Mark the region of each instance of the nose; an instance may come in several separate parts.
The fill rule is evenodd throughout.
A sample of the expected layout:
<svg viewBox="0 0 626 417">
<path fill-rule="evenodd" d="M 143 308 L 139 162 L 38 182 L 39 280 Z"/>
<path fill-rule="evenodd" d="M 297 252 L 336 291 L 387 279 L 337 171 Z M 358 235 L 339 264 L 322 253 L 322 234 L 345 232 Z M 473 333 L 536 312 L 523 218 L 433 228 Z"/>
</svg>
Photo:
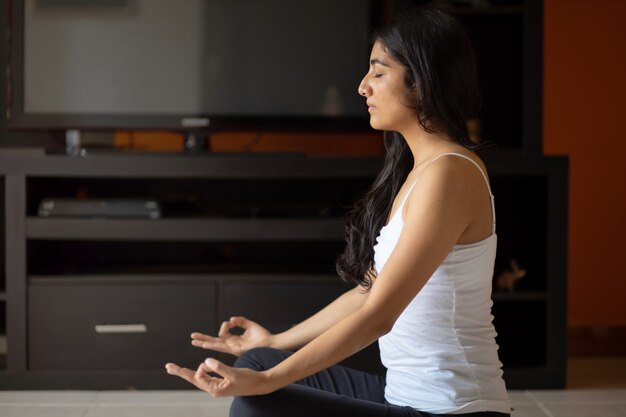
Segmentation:
<svg viewBox="0 0 626 417">
<path fill-rule="evenodd" d="M 369 84 L 367 79 L 368 77 L 366 74 L 358 86 L 358 94 L 364 97 L 366 97 L 371 94 L 370 93 L 370 89 Z"/>
</svg>

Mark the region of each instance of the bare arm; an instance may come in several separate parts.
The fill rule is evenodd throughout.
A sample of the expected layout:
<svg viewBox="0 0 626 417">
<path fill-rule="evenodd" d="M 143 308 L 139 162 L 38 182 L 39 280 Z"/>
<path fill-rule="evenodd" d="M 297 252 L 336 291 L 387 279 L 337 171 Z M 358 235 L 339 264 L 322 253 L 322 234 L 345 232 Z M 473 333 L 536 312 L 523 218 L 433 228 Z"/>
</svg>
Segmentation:
<svg viewBox="0 0 626 417">
<path fill-rule="evenodd" d="M 358 286 L 346 292 L 314 315 L 295 326 L 281 333 L 273 335 L 260 325 L 244 317 L 233 317 L 222 323 L 217 337 L 212 336 L 197 332 L 191 333 L 192 345 L 203 348 L 222 352 L 238 356 L 252 348 L 268 346 L 286 350 L 295 350 L 305 345 L 361 306 L 369 295 Z M 234 335 L 229 331 L 236 327 L 244 328 L 243 335 Z"/>
<path fill-rule="evenodd" d="M 344 318 L 355 311 L 365 303 L 369 293 L 364 291 L 362 287 L 357 286 L 343 294 L 317 313 L 293 327 L 281 333 L 271 336 L 270 346 L 275 348 L 289 350 L 296 350 L 310 342 Z"/>
</svg>

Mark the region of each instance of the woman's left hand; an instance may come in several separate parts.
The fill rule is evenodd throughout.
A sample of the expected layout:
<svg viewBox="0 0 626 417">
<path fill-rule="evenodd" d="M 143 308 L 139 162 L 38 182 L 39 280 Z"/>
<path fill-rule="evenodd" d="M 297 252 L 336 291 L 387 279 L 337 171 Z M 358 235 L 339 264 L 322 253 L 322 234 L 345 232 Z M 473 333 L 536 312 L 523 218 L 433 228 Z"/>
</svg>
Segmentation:
<svg viewBox="0 0 626 417">
<path fill-rule="evenodd" d="M 270 379 L 266 373 L 244 368 L 236 368 L 230 367 L 212 358 L 208 358 L 198 367 L 196 371 L 186 368 L 182 368 L 172 362 L 165 365 L 166 369 L 169 374 L 179 376 L 200 389 L 215 397 L 230 396 L 243 396 L 269 394 L 280 387 L 271 388 Z M 221 377 L 215 377 L 208 374 L 213 372 Z"/>
</svg>

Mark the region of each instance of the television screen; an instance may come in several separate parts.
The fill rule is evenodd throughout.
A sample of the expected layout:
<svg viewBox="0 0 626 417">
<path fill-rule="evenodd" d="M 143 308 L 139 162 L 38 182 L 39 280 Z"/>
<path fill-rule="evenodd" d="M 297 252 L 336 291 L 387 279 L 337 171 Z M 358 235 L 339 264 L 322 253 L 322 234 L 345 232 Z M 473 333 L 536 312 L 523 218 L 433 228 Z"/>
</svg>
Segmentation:
<svg viewBox="0 0 626 417">
<path fill-rule="evenodd" d="M 375 2 L 362 0 L 326 0 L 304 1 L 260 0 L 24 0 L 23 7 L 15 2 L 12 54 L 11 127 L 40 128 L 179 128 L 183 119 L 198 117 L 219 120 L 270 120 L 274 118 L 343 119 L 366 119 L 366 107 L 355 90 L 367 70 L 369 51 L 367 35 L 375 18 Z"/>
</svg>

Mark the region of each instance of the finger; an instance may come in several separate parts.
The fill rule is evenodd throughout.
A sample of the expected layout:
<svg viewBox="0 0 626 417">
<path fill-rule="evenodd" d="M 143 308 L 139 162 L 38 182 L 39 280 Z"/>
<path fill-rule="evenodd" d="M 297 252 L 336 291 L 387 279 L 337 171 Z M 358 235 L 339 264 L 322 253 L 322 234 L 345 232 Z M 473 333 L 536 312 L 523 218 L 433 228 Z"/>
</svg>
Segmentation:
<svg viewBox="0 0 626 417">
<path fill-rule="evenodd" d="M 172 375 L 178 376 L 195 385 L 195 372 L 189 369 L 181 367 L 173 363 L 169 363 L 164 366 L 169 374 Z"/>
<path fill-rule="evenodd" d="M 217 360 L 213 358 L 207 358 L 204 362 L 205 368 L 208 369 L 208 372 L 213 372 L 219 375 L 225 379 L 234 380 L 237 376 L 237 370 L 234 368 L 228 366 Z"/>
<path fill-rule="evenodd" d="M 203 341 L 197 340 L 192 340 L 191 344 L 196 347 L 199 347 L 204 349 L 217 351 L 226 353 L 231 354 L 235 354 L 233 348 L 222 339 L 216 338 L 212 338 L 212 340 Z"/>
<path fill-rule="evenodd" d="M 191 343 L 194 346 L 203 348 L 208 349 L 213 349 L 215 345 L 216 346 L 225 344 L 223 342 L 219 340 L 213 341 L 192 340 Z"/>
<path fill-rule="evenodd" d="M 181 368 L 176 364 L 174 363 L 167 363 L 165 366 L 167 372 L 172 375 L 178 375 L 178 372 L 179 374 Z"/>
<path fill-rule="evenodd" d="M 192 339 L 191 344 L 198 347 L 205 347 L 205 345 L 217 345 L 224 344 L 224 339 L 223 339 L 216 337 L 206 336 L 205 338 L 201 339 Z"/>
<path fill-rule="evenodd" d="M 230 329 L 236 326 L 229 321 L 224 321 L 221 326 L 218 335 L 218 337 L 225 337 L 229 335 L 230 335 Z"/>
<path fill-rule="evenodd" d="M 203 361 L 198 367 L 195 373 L 194 378 L 198 381 L 206 383 L 208 383 L 209 376 L 208 374 L 210 371 Z"/>
<path fill-rule="evenodd" d="M 230 385 L 224 378 L 214 377 L 210 375 L 211 370 L 203 361 L 199 366 L 195 373 L 194 378 L 196 382 L 195 385 L 200 388 L 207 392 L 213 396 L 222 396 L 226 394 L 225 389 Z"/>
<path fill-rule="evenodd" d="M 202 333 L 197 332 L 193 332 L 190 337 L 194 340 L 203 340 L 210 339 L 213 337 Z"/>
<path fill-rule="evenodd" d="M 246 329 L 252 325 L 256 323 L 244 317 L 240 316 L 235 316 L 230 318 L 230 323 L 234 326 L 242 327 L 242 328 Z"/>
</svg>

